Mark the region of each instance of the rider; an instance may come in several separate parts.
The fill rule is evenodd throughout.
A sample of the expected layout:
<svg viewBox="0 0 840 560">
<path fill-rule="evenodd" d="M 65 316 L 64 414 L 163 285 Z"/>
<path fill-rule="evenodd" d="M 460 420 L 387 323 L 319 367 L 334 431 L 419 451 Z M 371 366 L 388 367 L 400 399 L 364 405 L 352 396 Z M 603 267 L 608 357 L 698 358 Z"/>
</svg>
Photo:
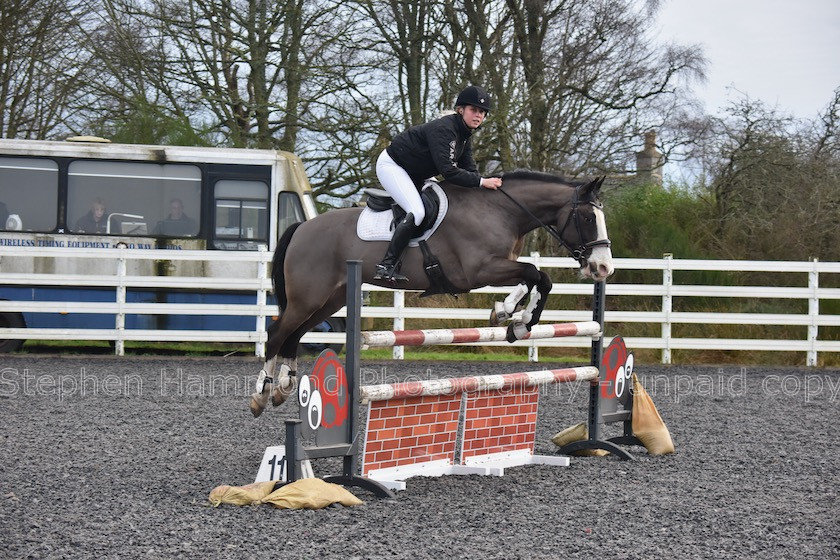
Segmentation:
<svg viewBox="0 0 840 560">
<path fill-rule="evenodd" d="M 379 156 L 376 166 L 377 177 L 384 188 L 407 213 L 405 217 L 396 227 L 384 258 L 376 267 L 375 278 L 392 282 L 407 281 L 406 277 L 397 272 L 399 261 L 411 238 L 419 233 L 418 228 L 426 214 L 419 193 L 425 180 L 436 175 L 442 175 L 445 180 L 456 185 L 473 188 L 483 187 L 494 190 L 501 186 L 502 180 L 496 177 L 484 178 L 478 174 L 471 147 L 471 135 L 482 123 L 492 107 L 492 100 L 483 88 L 472 85 L 467 87 L 457 96 L 454 113 L 408 129 L 395 137 L 390 145 Z"/>
</svg>

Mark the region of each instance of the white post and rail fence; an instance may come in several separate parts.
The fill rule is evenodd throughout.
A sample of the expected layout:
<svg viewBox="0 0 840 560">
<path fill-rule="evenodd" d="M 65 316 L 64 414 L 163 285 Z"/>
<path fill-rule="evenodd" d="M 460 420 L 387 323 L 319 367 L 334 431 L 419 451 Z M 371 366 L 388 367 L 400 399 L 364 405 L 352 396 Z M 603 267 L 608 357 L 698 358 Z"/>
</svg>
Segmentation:
<svg viewBox="0 0 840 560">
<path fill-rule="evenodd" d="M 0 247 L 0 286 L 65 288 L 68 294 L 75 288 L 113 289 L 113 301 L 78 301 L 68 295 L 68 301 L 0 300 L 0 314 L 25 313 L 81 313 L 115 315 L 113 328 L 0 328 L 0 339 L 49 340 L 106 340 L 115 342 L 115 353 L 123 355 L 126 341 L 207 341 L 253 344 L 255 356 L 264 356 L 267 319 L 276 315 L 270 276 L 271 253 L 264 251 L 247 252 L 154 250 L 121 248 L 111 250 L 71 248 Z M 620 332 L 609 325 L 621 324 L 621 333 L 628 332 L 628 324 L 646 324 L 645 331 L 659 336 L 623 336 L 628 348 L 661 350 L 661 363 L 671 363 L 673 350 L 721 351 L 802 352 L 807 366 L 817 366 L 819 354 L 840 352 L 840 286 L 840 272 L 840 263 L 812 261 L 752 261 L 675 259 L 668 255 L 660 259 L 614 259 L 617 274 L 606 285 L 605 333 Z M 364 285 L 365 290 L 392 292 L 392 306 L 365 305 L 362 317 L 391 319 L 393 330 L 403 330 L 407 320 L 441 320 L 446 328 L 455 321 L 486 325 L 488 308 L 408 306 L 404 292 Z M 246 331 L 216 330 L 126 329 L 127 315 L 182 315 L 253 316 L 255 329 Z M 194 277 L 127 274 L 130 261 L 214 261 L 239 264 L 259 271 L 252 277 Z M 16 257 L 59 259 L 95 259 L 106 262 L 113 274 L 68 274 L 49 272 L 21 273 L 4 270 L 3 260 Z M 254 293 L 254 304 L 202 303 L 132 303 L 126 299 L 127 290 L 171 290 L 220 293 Z M 566 269 L 567 282 L 553 284 L 551 295 L 590 296 L 593 286 L 576 278 L 577 265 L 571 258 L 533 256 L 521 258 L 543 269 Z M 591 340 L 585 337 L 517 341 L 515 345 L 529 347 L 529 360 L 538 361 L 540 347 L 589 347 Z M 797 327 L 768 338 L 702 336 L 704 325 L 727 325 L 726 333 L 750 333 L 750 327 Z M 545 309 L 542 323 L 591 321 L 591 311 L 585 303 L 578 309 Z M 709 283 L 680 283 L 678 279 L 705 277 L 699 271 L 711 278 L 733 278 L 725 275 L 737 270 L 738 286 Z M 303 342 L 343 344 L 343 333 L 309 333 Z M 641 271 L 645 283 L 622 283 L 622 271 Z M 511 288 L 486 287 L 472 293 L 498 294 L 502 300 Z M 675 336 L 679 326 L 694 325 L 692 332 L 701 336 Z M 703 298 L 705 310 L 691 311 L 696 298 Z M 393 348 L 395 359 L 403 358 L 403 347 Z M 509 343 L 496 341 L 475 343 L 483 345 L 505 345 Z M 634 304 L 621 308 L 632 297 Z M 343 308 L 336 316 L 344 317 Z"/>
</svg>

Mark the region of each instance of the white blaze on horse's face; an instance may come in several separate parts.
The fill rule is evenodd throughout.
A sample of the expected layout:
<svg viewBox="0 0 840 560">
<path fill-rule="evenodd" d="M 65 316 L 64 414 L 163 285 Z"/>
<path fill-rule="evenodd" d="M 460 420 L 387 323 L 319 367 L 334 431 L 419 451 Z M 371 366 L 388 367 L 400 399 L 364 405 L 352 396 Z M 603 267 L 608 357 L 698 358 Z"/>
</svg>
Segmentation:
<svg viewBox="0 0 840 560">
<path fill-rule="evenodd" d="M 603 246 L 596 246 L 592 249 L 585 265 L 580 269 L 581 275 L 585 278 L 590 278 L 595 281 L 603 281 L 614 272 L 611 249 L 607 244 Z M 598 240 L 608 239 L 605 216 L 602 210 L 597 207 L 593 209 L 595 214 Z"/>
</svg>

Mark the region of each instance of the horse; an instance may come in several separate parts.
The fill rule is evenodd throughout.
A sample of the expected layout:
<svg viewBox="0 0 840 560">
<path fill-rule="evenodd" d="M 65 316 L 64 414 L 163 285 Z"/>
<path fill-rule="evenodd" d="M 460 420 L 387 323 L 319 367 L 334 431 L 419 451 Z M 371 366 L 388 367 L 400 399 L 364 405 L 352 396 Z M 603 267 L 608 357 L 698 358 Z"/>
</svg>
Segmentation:
<svg viewBox="0 0 840 560">
<path fill-rule="evenodd" d="M 503 302 L 497 302 L 491 313 L 491 325 L 511 321 L 506 338 L 511 341 L 521 338 L 538 322 L 552 285 L 550 277 L 530 263 L 517 262 L 525 234 L 539 227 L 545 228 L 579 263 L 580 278 L 602 281 L 614 272 L 603 207 L 598 197 L 604 177 L 586 182 L 570 181 L 556 175 L 531 171 L 516 171 L 502 175 L 502 187 L 497 190 L 464 188 L 442 181 L 440 186 L 448 199 L 448 213 L 426 244 L 438 259 L 449 282 L 448 291 L 465 293 L 483 286 L 517 286 Z M 307 221 L 290 226 L 282 235 L 274 254 L 272 277 L 281 315 L 268 329 L 265 365 L 258 377 L 256 389 L 249 406 L 256 418 L 267 406 L 270 392 L 272 404 L 279 405 L 294 391 L 298 343 L 305 333 L 338 311 L 346 302 L 346 260 L 362 260 L 362 282 L 393 288 L 387 281 L 374 281 L 375 266 L 385 252 L 388 241 L 362 241 L 356 234 L 356 226 L 363 208 L 356 207 L 332 210 Z M 409 247 L 403 255 L 401 272 L 410 280 L 399 284 L 400 289 L 429 290 L 431 284 L 425 272 L 423 255 L 416 247 Z M 274 376 L 278 355 L 282 360 L 280 375 Z"/>
</svg>

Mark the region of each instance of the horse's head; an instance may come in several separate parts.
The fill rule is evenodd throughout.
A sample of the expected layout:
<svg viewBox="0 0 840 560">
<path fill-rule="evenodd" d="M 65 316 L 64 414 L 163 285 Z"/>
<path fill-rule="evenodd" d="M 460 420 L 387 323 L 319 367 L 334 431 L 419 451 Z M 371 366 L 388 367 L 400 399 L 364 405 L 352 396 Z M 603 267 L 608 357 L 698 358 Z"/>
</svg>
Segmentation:
<svg viewBox="0 0 840 560">
<path fill-rule="evenodd" d="M 557 226 L 564 246 L 580 264 L 581 277 L 602 281 L 613 273 L 612 257 L 603 208 L 598 196 L 604 178 L 602 177 L 586 184 L 576 187 L 571 203 L 563 207 L 559 213 Z"/>
</svg>

